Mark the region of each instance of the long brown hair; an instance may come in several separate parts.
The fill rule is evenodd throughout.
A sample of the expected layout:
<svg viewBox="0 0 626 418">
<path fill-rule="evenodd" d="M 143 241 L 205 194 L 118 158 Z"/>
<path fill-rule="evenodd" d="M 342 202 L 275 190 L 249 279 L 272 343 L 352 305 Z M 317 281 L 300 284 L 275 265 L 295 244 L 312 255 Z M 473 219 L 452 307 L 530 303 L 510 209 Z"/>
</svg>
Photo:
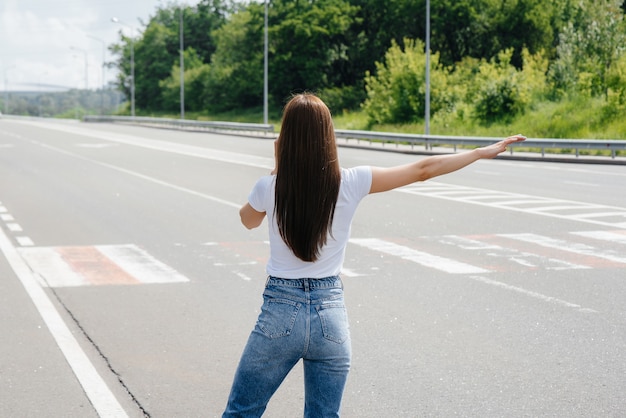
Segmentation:
<svg viewBox="0 0 626 418">
<path fill-rule="evenodd" d="M 313 94 L 305 93 L 296 95 L 287 103 L 284 110 L 281 130 L 278 138 L 276 151 L 277 161 L 275 200 L 275 214 L 280 235 L 287 245 L 297 257 L 304 261 L 316 261 L 330 234 L 341 181 L 334 130 L 330 111 L 323 101 Z"/>
</svg>

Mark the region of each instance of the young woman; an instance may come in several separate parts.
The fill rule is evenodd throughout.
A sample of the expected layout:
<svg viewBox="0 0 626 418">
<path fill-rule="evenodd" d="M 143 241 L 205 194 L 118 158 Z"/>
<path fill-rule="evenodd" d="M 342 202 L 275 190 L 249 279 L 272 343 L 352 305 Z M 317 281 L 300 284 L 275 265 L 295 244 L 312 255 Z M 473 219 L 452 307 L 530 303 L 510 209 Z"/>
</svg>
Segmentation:
<svg viewBox="0 0 626 418">
<path fill-rule="evenodd" d="M 269 227 L 270 256 L 266 269 L 268 275 L 261 312 L 242 355 L 223 417 L 260 417 L 270 399 L 288 373 L 299 360 L 303 360 L 305 387 L 304 417 L 338 417 L 343 392 L 350 365 L 351 351 L 349 328 L 343 297 L 343 286 L 339 277 L 350 232 L 351 221 L 359 203 L 367 194 L 382 192 L 458 170 L 480 159 L 494 157 L 506 150 L 507 145 L 524 139 L 522 135 L 512 136 L 492 145 L 462 153 L 428 157 L 414 163 L 388 168 L 362 166 L 349 169 L 340 168 L 330 110 L 319 98 L 311 94 L 298 94 L 285 106 L 280 134 L 275 144 L 276 167 L 270 175 L 262 177 L 253 188 L 246 203 L 240 210 L 241 222 L 249 229 L 258 227 L 267 215 Z"/>
</svg>

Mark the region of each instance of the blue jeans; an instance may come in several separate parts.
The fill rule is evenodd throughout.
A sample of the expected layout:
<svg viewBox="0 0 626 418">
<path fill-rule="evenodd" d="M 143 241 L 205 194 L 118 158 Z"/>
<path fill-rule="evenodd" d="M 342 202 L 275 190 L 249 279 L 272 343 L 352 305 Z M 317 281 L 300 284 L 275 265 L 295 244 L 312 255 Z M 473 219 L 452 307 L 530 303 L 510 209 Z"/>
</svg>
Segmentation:
<svg viewBox="0 0 626 418">
<path fill-rule="evenodd" d="M 339 276 L 320 279 L 284 279 L 269 277 L 263 294 L 264 302 L 256 325 L 250 336 L 237 369 L 226 409 L 222 417 L 260 417 L 266 409 L 267 404 L 286 376 L 299 360 L 303 360 L 305 387 L 304 417 L 313 418 L 339 417 L 340 404 L 350 366 L 351 350 L 348 320 L 343 297 L 343 286 Z"/>
</svg>

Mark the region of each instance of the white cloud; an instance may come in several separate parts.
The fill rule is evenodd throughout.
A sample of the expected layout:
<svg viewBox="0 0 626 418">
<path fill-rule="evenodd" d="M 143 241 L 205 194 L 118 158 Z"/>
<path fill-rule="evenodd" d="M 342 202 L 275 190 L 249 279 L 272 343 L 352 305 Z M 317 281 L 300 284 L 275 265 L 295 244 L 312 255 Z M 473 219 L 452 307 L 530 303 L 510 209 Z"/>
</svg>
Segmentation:
<svg viewBox="0 0 626 418">
<path fill-rule="evenodd" d="M 97 38 L 105 42 L 106 46 L 119 41 L 119 32 L 124 27 L 110 21 L 114 15 L 126 23 L 140 27 L 139 20 L 146 22 L 163 3 L 158 0 L 1 0 L 0 5 L 0 78 L 0 89 L 5 90 L 5 79 L 9 90 L 37 90 L 44 85 L 77 88 L 85 88 L 85 52 L 87 56 L 87 78 L 89 89 L 99 88 L 102 84 L 102 66 L 103 44 Z M 107 68 L 105 78 L 106 83 L 114 78 L 114 70 Z M 113 59 L 107 49 L 105 53 L 107 62 Z M 187 4 L 197 4 L 196 0 L 183 2 Z"/>
</svg>

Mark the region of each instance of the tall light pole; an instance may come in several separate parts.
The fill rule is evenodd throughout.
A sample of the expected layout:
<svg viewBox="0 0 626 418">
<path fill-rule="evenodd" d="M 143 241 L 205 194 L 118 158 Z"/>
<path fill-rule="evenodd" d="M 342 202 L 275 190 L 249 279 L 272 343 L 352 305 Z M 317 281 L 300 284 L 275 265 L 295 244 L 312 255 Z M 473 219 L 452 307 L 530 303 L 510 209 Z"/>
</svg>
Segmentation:
<svg viewBox="0 0 626 418">
<path fill-rule="evenodd" d="M 131 48 L 131 108 L 131 116 L 135 118 L 135 71 L 134 48 L 134 42 L 135 32 L 134 28 L 126 24 L 115 17 L 111 18 L 112 22 L 121 24 L 121 25 L 125 26 L 131 30 L 130 44 Z"/>
<path fill-rule="evenodd" d="M 263 103 L 263 110 L 264 114 L 263 118 L 264 124 L 268 124 L 268 1 L 270 0 L 265 0 L 264 19 L 264 80 Z"/>
<path fill-rule="evenodd" d="M 11 65 L 3 69 L 4 81 L 4 113 L 8 115 L 8 105 L 9 101 L 8 88 L 8 81 L 7 74 L 8 70 L 15 68 L 15 65 Z"/>
<path fill-rule="evenodd" d="M 102 43 L 102 57 L 101 80 L 101 110 L 100 112 L 102 116 L 104 113 L 104 100 L 105 78 L 105 59 L 106 45 L 105 41 L 99 38 L 95 37 L 91 35 L 86 35 L 89 37 Z"/>
<path fill-rule="evenodd" d="M 430 134 L 430 31 L 430 0 L 426 0 L 426 43 L 425 47 L 426 51 L 425 86 L 425 134 L 428 135 Z"/>
<path fill-rule="evenodd" d="M 183 23 L 183 9 L 181 6 L 179 9 L 180 18 L 179 29 L 180 53 L 180 116 L 181 119 L 185 119 L 184 110 L 184 56 L 184 46 Z"/>
<path fill-rule="evenodd" d="M 71 46 L 70 49 L 76 51 L 81 52 L 84 54 L 85 64 L 85 78 L 84 76 L 85 82 L 85 90 L 88 90 L 88 55 L 87 51 L 82 49 Z"/>
</svg>

